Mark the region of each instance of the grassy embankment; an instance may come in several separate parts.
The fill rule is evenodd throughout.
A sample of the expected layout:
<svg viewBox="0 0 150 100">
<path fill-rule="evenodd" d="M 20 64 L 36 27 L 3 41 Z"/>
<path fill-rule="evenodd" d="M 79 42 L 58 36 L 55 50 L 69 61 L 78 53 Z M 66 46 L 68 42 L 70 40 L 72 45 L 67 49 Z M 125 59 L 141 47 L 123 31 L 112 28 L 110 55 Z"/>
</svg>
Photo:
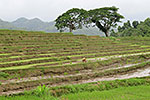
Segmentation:
<svg viewBox="0 0 150 100">
<path fill-rule="evenodd" d="M 149 93 L 150 85 L 150 78 L 148 77 L 144 77 L 146 78 L 136 78 L 123 80 L 107 81 L 90 83 L 86 84 L 70 85 L 58 87 L 49 88 L 44 86 L 38 88 L 32 91 L 24 92 L 26 93 L 22 94 L 6 97 L 0 97 L 1 100 L 16 100 L 14 99 L 21 100 L 27 100 L 25 99 L 32 100 L 34 99 L 39 100 L 142 100 L 148 100 L 150 97 Z"/>
</svg>

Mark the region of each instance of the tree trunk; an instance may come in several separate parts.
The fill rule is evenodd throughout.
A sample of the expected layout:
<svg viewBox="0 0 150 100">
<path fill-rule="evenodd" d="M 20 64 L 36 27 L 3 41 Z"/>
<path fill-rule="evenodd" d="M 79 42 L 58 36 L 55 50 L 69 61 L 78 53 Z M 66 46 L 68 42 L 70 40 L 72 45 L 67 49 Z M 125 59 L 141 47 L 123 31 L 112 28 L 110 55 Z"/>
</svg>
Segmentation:
<svg viewBox="0 0 150 100">
<path fill-rule="evenodd" d="M 103 32 L 104 32 L 106 37 L 109 37 L 108 33 L 108 29 L 106 27 L 102 26 L 100 22 L 96 21 L 92 21 L 95 22 L 97 27 Z"/>
<path fill-rule="evenodd" d="M 71 21 L 69 26 L 70 32 L 72 32 L 74 28 L 74 26 Z"/>
<path fill-rule="evenodd" d="M 108 36 L 109 38 L 108 32 L 107 30 L 106 32 L 104 32 L 107 38 Z"/>
<path fill-rule="evenodd" d="M 72 28 L 70 28 L 70 32 L 72 32 Z"/>
</svg>

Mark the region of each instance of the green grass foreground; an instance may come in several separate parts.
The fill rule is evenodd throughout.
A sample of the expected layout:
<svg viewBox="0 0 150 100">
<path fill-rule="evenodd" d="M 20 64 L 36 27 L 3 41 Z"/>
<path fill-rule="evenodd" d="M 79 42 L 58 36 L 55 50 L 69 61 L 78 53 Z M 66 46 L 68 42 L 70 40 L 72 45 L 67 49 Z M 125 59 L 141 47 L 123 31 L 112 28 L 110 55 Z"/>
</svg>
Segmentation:
<svg viewBox="0 0 150 100">
<path fill-rule="evenodd" d="M 116 89 L 101 91 L 85 92 L 78 93 L 72 94 L 64 95 L 58 98 L 53 97 L 49 95 L 44 95 L 40 97 L 35 95 L 26 95 L 22 96 L 6 97 L 0 97 L 0 100 L 149 100 L 150 98 L 150 86 L 135 86 L 131 87 L 121 87 Z"/>
<path fill-rule="evenodd" d="M 0 100 L 60 100 L 55 98 L 56 97 L 48 96 L 44 96 L 40 97 L 33 95 L 23 95 L 25 96 L 21 96 L 7 97 L 0 97 Z"/>
<path fill-rule="evenodd" d="M 119 80 L 109 81 L 97 82 L 84 84 L 72 85 L 68 85 L 64 86 L 56 87 L 49 88 L 45 86 L 41 86 L 37 87 L 37 89 L 30 91 L 24 92 L 24 94 L 19 94 L 11 96 L 6 97 L 2 96 L 1 95 L 0 100 L 150 100 L 150 92 L 149 94 L 150 88 L 150 77 L 146 77 L 144 78 L 138 78 Z"/>
<path fill-rule="evenodd" d="M 131 87 L 123 87 L 115 89 L 102 91 L 86 92 L 78 93 L 74 94 L 64 95 L 61 97 L 61 100 L 150 100 L 150 86 L 135 86 Z"/>
</svg>

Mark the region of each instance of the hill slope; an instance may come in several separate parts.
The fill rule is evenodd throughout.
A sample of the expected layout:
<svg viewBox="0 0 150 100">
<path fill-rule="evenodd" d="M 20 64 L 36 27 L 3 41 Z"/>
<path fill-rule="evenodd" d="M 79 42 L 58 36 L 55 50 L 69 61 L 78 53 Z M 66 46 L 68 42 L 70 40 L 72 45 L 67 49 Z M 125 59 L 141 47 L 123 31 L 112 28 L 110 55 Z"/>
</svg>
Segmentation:
<svg viewBox="0 0 150 100">
<path fill-rule="evenodd" d="M 54 24 L 55 25 L 54 21 L 49 22 L 45 22 L 37 18 L 32 19 L 28 19 L 23 17 L 21 18 L 20 18 L 12 22 L 8 22 L 0 20 L 0 29 L 13 29 L 11 30 L 16 29 L 14 30 L 18 29 L 17 30 L 19 29 L 31 31 L 41 31 L 53 33 L 53 32 L 57 32 L 59 31 L 55 28 Z M 98 30 L 97 28 L 94 28 L 90 27 L 92 28 L 87 29 L 89 28 L 78 29 L 80 30 L 76 30 L 72 33 L 76 34 L 80 34 L 91 35 L 98 35 L 103 36 L 103 33 Z"/>
<path fill-rule="evenodd" d="M 4 21 L 0 19 L 0 29 L 19 29 L 12 24 L 10 22 Z"/>
</svg>

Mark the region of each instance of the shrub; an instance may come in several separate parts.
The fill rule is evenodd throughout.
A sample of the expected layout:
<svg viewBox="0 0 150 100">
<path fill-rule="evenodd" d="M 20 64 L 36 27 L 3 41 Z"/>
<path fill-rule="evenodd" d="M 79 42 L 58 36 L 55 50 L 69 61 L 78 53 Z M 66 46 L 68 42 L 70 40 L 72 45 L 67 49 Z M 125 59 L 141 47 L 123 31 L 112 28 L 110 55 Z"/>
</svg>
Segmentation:
<svg viewBox="0 0 150 100">
<path fill-rule="evenodd" d="M 49 90 L 48 86 L 42 85 L 44 86 L 39 85 L 41 86 L 38 86 L 36 90 L 34 92 L 35 95 L 40 97 L 44 95 L 49 95 Z"/>
</svg>

